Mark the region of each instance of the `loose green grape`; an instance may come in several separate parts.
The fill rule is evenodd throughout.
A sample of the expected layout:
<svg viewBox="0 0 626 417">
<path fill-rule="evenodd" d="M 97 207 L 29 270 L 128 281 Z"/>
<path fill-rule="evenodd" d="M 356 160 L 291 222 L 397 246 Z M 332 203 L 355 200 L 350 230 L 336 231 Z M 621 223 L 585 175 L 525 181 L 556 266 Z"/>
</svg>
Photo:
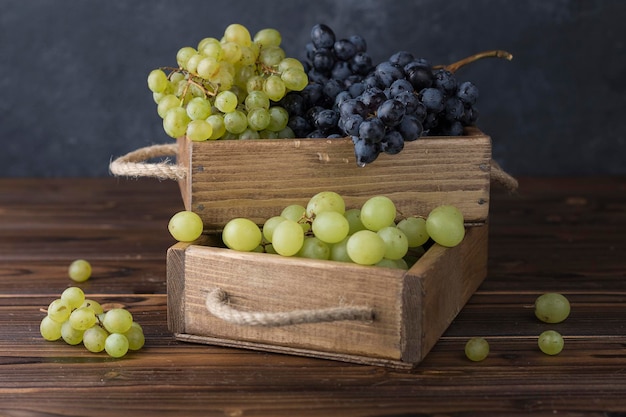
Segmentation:
<svg viewBox="0 0 626 417">
<path fill-rule="evenodd" d="M 106 330 L 110 333 L 123 333 L 129 330 L 133 322 L 133 318 L 131 313 L 127 310 L 123 308 L 114 308 L 109 310 L 104 314 L 104 318 L 102 324 Z"/>
<path fill-rule="evenodd" d="M 347 243 L 350 237 L 350 235 L 340 242 L 331 245 L 330 259 L 334 261 L 344 262 L 351 263 L 353 262 L 349 256 L 347 250 Z"/>
<path fill-rule="evenodd" d="M 274 230 L 275 230 L 276 226 L 287 218 L 280 216 L 274 216 L 265 221 L 262 230 L 263 236 L 267 241 L 271 243 Z"/>
<path fill-rule="evenodd" d="M 361 230 L 350 236 L 347 242 L 347 252 L 350 258 L 354 262 L 361 265 L 373 265 L 379 262 L 383 259 L 385 252 L 385 245 L 383 239 L 376 233 L 370 230 Z"/>
<path fill-rule="evenodd" d="M 71 263 L 68 269 L 68 274 L 71 279 L 76 282 L 83 282 L 87 280 L 91 277 L 92 269 L 90 264 L 87 260 L 79 259 Z"/>
<path fill-rule="evenodd" d="M 316 237 L 307 237 L 304 241 L 302 247 L 296 256 L 304 258 L 326 260 L 330 259 L 330 248 L 328 244 Z"/>
<path fill-rule="evenodd" d="M 74 329 L 84 331 L 93 326 L 97 323 L 97 319 L 96 314 L 92 309 L 84 307 L 79 307 L 70 313 L 69 321 L 71 325 Z"/>
<path fill-rule="evenodd" d="M 263 86 L 263 90 L 271 100 L 277 102 L 281 100 L 285 96 L 286 92 L 286 87 L 284 82 L 279 75 L 272 75 L 265 79 Z"/>
<path fill-rule="evenodd" d="M 163 120 L 163 127 L 166 133 L 171 137 L 176 139 L 184 136 L 187 130 L 187 126 L 191 120 L 187 114 L 185 108 L 179 107 L 175 107 L 168 110 Z"/>
<path fill-rule="evenodd" d="M 396 214 L 396 207 L 392 200 L 385 196 L 375 196 L 367 200 L 361 207 L 360 219 L 364 226 L 368 229 L 375 232 L 385 227 L 394 225 Z"/>
<path fill-rule="evenodd" d="M 534 308 L 535 306 L 535 314 L 538 319 L 546 323 L 559 323 L 565 320 L 570 315 L 570 303 L 566 297 L 557 293 L 544 293 L 535 300 Z"/>
<path fill-rule="evenodd" d="M 331 191 L 324 191 L 316 194 L 309 200 L 306 209 L 306 215 L 311 218 L 325 211 L 334 211 L 344 215 L 345 211 L 345 202 L 342 196 L 335 192 Z"/>
<path fill-rule="evenodd" d="M 49 341 L 53 341 L 57 340 L 61 338 L 61 334 L 62 322 L 57 321 L 53 320 L 49 315 L 43 318 L 40 324 L 40 333 L 44 339 Z"/>
<path fill-rule="evenodd" d="M 270 114 L 267 109 L 261 108 L 254 108 L 248 112 L 247 117 L 247 123 L 250 128 L 258 131 L 266 129 L 269 125 L 271 120 Z"/>
<path fill-rule="evenodd" d="M 77 308 L 81 306 L 85 300 L 85 296 L 83 290 L 78 287 L 69 287 L 63 291 L 61 295 L 61 299 L 67 302 L 71 309 Z"/>
<path fill-rule="evenodd" d="M 300 224 L 292 220 L 286 219 L 286 220 L 277 225 L 272 236 L 272 246 L 277 253 L 283 256 L 292 256 L 297 254 L 302 247 L 304 240 L 304 232 Z"/>
<path fill-rule="evenodd" d="M 246 115 L 244 112 L 237 110 L 233 111 L 224 115 L 224 124 L 227 131 L 234 134 L 240 134 L 244 132 L 248 126 L 248 120 Z"/>
<path fill-rule="evenodd" d="M 220 91 L 215 98 L 214 104 L 216 108 L 220 111 L 224 113 L 228 113 L 232 112 L 236 109 L 238 104 L 238 100 L 236 94 L 231 91 Z"/>
<path fill-rule="evenodd" d="M 105 339 L 105 350 L 110 357 L 116 358 L 120 358 L 126 355 L 129 349 L 129 342 L 127 338 L 123 334 L 117 333 L 112 333 Z"/>
<path fill-rule="evenodd" d="M 133 351 L 141 349 L 145 343 L 145 338 L 144 334 L 143 329 L 139 323 L 133 322 L 130 329 L 124 333 L 129 343 L 129 350 L 133 350 Z"/>
<path fill-rule="evenodd" d="M 191 211 L 180 211 L 172 216 L 168 224 L 168 229 L 171 235 L 177 240 L 181 242 L 192 242 L 200 237 L 204 228 L 202 220 L 199 215 Z"/>
<path fill-rule="evenodd" d="M 429 236 L 437 243 L 442 246 L 449 247 L 453 247 L 457 245 L 463 240 L 465 233 L 464 221 L 461 213 L 456 207 L 448 205 L 443 205 L 433 209 L 429 214 L 426 220 L 426 230 Z"/>
<path fill-rule="evenodd" d="M 289 115 L 287 111 L 283 107 L 277 106 L 273 106 L 268 110 L 270 117 L 270 122 L 266 129 L 276 132 L 278 132 L 286 128 L 289 120 Z"/>
<path fill-rule="evenodd" d="M 409 217 L 402 220 L 397 224 L 397 228 L 403 231 L 407 237 L 410 248 L 415 248 L 423 245 L 427 242 L 429 238 L 428 234 L 426 230 L 426 220 L 423 218 L 413 217 Z"/>
<path fill-rule="evenodd" d="M 564 342 L 563 338 L 560 333 L 553 330 L 546 330 L 539 335 L 538 342 L 538 346 L 542 352 L 548 355 L 555 355 L 559 354 L 562 350 L 564 346 Z"/>
<path fill-rule="evenodd" d="M 71 305 L 67 300 L 61 299 L 57 299 L 52 301 L 49 305 L 47 309 L 47 313 L 50 318 L 55 321 L 61 323 L 69 319 L 72 309 Z"/>
<path fill-rule="evenodd" d="M 223 137 L 226 132 L 226 128 L 224 122 L 223 116 L 219 115 L 211 115 L 205 120 L 210 124 L 212 128 L 212 133 L 208 140 L 215 140 Z"/>
<path fill-rule="evenodd" d="M 290 68 L 281 73 L 281 78 L 286 88 L 293 91 L 301 91 L 308 85 L 309 81 L 306 73 L 302 70 L 295 68 Z"/>
<path fill-rule="evenodd" d="M 348 221 L 343 214 L 333 211 L 324 211 L 316 215 L 312 223 L 312 230 L 314 235 L 322 241 L 331 244 L 339 242 L 347 237 L 350 228 Z"/>
<path fill-rule="evenodd" d="M 236 218 L 229 221 L 224 227 L 222 233 L 222 240 L 228 248 L 235 250 L 248 252 L 253 250 L 261 244 L 262 238 L 262 233 L 259 227 L 251 220 L 244 218 Z"/>
<path fill-rule="evenodd" d="M 86 349 L 91 352 L 94 353 L 102 352 L 105 348 L 105 344 L 106 340 L 109 335 L 107 331 L 98 325 L 95 325 L 85 330 L 83 334 L 83 343 Z"/>
<path fill-rule="evenodd" d="M 254 43 L 258 44 L 264 48 L 272 46 L 279 46 L 282 41 L 282 37 L 279 31 L 275 29 L 271 28 L 267 28 L 260 30 L 255 34 L 254 39 Z"/>
<path fill-rule="evenodd" d="M 401 230 L 394 226 L 390 226 L 380 229 L 377 233 L 383 240 L 385 244 L 385 252 L 384 257 L 391 260 L 398 260 L 403 258 L 408 253 L 408 240 L 405 234 Z"/>
<path fill-rule="evenodd" d="M 61 327 L 61 336 L 66 343 L 70 345 L 77 345 L 81 343 L 83 339 L 84 330 L 79 330 L 74 328 L 69 321 L 65 321 Z"/>
<path fill-rule="evenodd" d="M 205 120 L 192 120 L 188 125 L 185 135 L 189 139 L 196 142 L 208 140 L 211 136 L 213 132 L 212 125 Z"/>
<path fill-rule="evenodd" d="M 161 93 L 166 90 L 167 86 L 169 85 L 169 81 L 166 74 L 161 69 L 155 69 L 150 72 L 147 80 L 148 84 L 148 88 L 153 92 L 157 93 Z"/>
<path fill-rule="evenodd" d="M 472 361 L 478 362 L 484 360 L 488 355 L 490 351 L 490 347 L 488 342 L 484 338 L 480 337 L 473 337 L 466 342 L 465 349 L 465 353 L 466 357 Z"/>
</svg>

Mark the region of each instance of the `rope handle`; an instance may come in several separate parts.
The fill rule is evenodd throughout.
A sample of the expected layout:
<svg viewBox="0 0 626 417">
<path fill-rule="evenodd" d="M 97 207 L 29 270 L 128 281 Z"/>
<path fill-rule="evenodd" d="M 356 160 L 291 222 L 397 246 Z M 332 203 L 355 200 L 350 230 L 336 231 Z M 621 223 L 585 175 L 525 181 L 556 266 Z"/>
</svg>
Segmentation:
<svg viewBox="0 0 626 417">
<path fill-rule="evenodd" d="M 177 144 L 166 144 L 164 145 L 154 145 L 138 149 L 127 154 L 112 161 L 109 166 L 110 172 L 116 176 L 139 177 L 149 177 L 161 179 L 166 179 L 177 180 L 185 178 L 186 172 L 184 168 L 172 163 L 167 159 L 162 162 L 156 163 L 149 163 L 144 161 L 154 158 L 166 157 L 176 157 L 177 153 Z"/>
<path fill-rule="evenodd" d="M 177 154 L 177 144 L 166 144 L 164 145 L 154 145 L 138 149 L 116 159 L 111 162 L 109 167 L 111 173 L 117 176 L 138 177 L 149 177 L 161 179 L 168 179 L 175 180 L 184 179 L 186 175 L 185 169 L 175 164 L 170 163 L 168 159 L 162 162 L 156 163 L 148 163 L 144 161 L 152 158 L 165 157 L 175 157 Z M 518 186 L 518 181 L 509 174 L 504 171 L 496 161 L 492 159 L 490 162 L 490 171 L 491 181 L 499 184 L 505 187 L 510 192 L 517 190 Z"/>
<path fill-rule="evenodd" d="M 207 296 L 205 304 L 208 312 L 226 322 L 239 325 L 276 327 L 300 324 L 330 322 L 349 320 L 354 321 L 373 321 L 375 316 L 373 308 L 364 306 L 338 307 L 315 309 L 310 309 L 294 310 L 286 312 L 264 312 L 260 311 L 252 312 L 245 312 L 232 307 L 229 303 L 229 298 L 227 293 L 220 288 L 214 288 Z"/>
</svg>

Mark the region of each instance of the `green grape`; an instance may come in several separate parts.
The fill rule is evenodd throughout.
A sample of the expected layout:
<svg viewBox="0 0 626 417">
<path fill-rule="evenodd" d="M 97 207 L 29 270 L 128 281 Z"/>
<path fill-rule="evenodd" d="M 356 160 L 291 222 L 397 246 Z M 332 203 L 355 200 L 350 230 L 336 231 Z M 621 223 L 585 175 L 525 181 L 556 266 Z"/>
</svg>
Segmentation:
<svg viewBox="0 0 626 417">
<path fill-rule="evenodd" d="M 210 101 L 203 97 L 194 97 L 187 103 L 186 110 L 187 114 L 191 120 L 205 120 L 211 115 L 212 111 L 212 106 Z"/>
<path fill-rule="evenodd" d="M 230 42 L 234 42 L 243 46 L 250 46 L 252 43 L 251 35 L 246 27 L 240 24 L 231 24 L 224 30 L 224 40 Z"/>
<path fill-rule="evenodd" d="M 414 217 L 410 217 L 402 220 L 397 224 L 397 228 L 403 231 L 407 238 L 408 242 L 410 248 L 414 248 L 419 247 L 423 245 L 427 242 L 429 238 L 428 234 L 426 230 L 426 220 L 423 218 Z"/>
<path fill-rule="evenodd" d="M 240 45 L 234 42 L 222 42 L 222 49 L 224 53 L 223 60 L 232 64 L 234 64 L 241 60 L 242 56 L 242 49 Z"/>
<path fill-rule="evenodd" d="M 187 46 L 179 49 L 176 55 L 176 58 L 178 66 L 182 68 L 186 68 L 188 60 L 189 60 L 191 56 L 197 54 L 197 50 L 192 47 Z"/>
<path fill-rule="evenodd" d="M 263 87 L 265 79 L 262 76 L 258 75 L 254 75 L 247 80 L 246 85 L 246 90 L 249 94 L 253 91 L 263 91 Z"/>
<path fill-rule="evenodd" d="M 361 207 L 360 219 L 364 226 L 368 229 L 375 232 L 385 227 L 393 225 L 396 215 L 396 207 L 392 200 L 385 196 L 375 196 L 367 200 Z"/>
<path fill-rule="evenodd" d="M 129 350 L 135 351 L 140 349 L 144 346 L 145 342 L 145 338 L 143 330 L 140 324 L 136 322 L 133 322 L 130 329 L 124 333 L 129 343 Z"/>
<path fill-rule="evenodd" d="M 278 132 L 286 128 L 289 120 L 289 115 L 287 111 L 283 107 L 277 106 L 273 106 L 269 108 L 270 122 L 266 129 L 273 131 Z"/>
<path fill-rule="evenodd" d="M 223 116 L 219 115 L 211 115 L 205 120 L 210 124 L 212 128 L 212 133 L 208 140 L 215 140 L 223 137 L 226 132 L 226 128 L 225 128 Z"/>
<path fill-rule="evenodd" d="M 286 57 L 283 49 L 279 46 L 267 46 L 260 50 L 259 58 L 259 62 L 263 65 L 267 67 L 274 67 L 279 65 L 282 60 Z"/>
<path fill-rule="evenodd" d="M 49 316 L 45 316 L 42 320 L 40 324 L 40 334 L 44 339 L 49 341 L 53 341 L 57 340 L 61 338 L 61 334 L 62 322 L 55 321 Z"/>
<path fill-rule="evenodd" d="M 253 109 L 260 108 L 267 110 L 270 108 L 270 102 L 269 98 L 265 92 L 261 91 L 250 91 L 245 99 L 245 107 L 248 112 Z"/>
<path fill-rule="evenodd" d="M 345 215 L 332 211 L 324 211 L 316 215 L 312 223 L 312 230 L 315 236 L 324 242 L 332 244 L 341 241 L 347 237 L 349 230 L 349 225 L 348 220 L 343 216 Z"/>
<path fill-rule="evenodd" d="M 292 256 L 297 254 L 302 247 L 304 240 L 304 232 L 300 224 L 292 220 L 287 219 L 276 226 L 272 238 L 272 246 L 277 253 L 283 256 Z"/>
<path fill-rule="evenodd" d="M 204 228 L 202 220 L 199 215 L 191 211 L 180 211 L 172 216 L 168 224 L 168 229 L 171 235 L 177 240 L 181 242 L 192 242 L 200 237 Z"/>
<path fill-rule="evenodd" d="M 261 137 L 259 132 L 250 128 L 248 128 L 238 135 L 238 139 L 247 140 L 256 139 L 260 139 Z"/>
<path fill-rule="evenodd" d="M 212 125 L 205 120 L 192 120 L 188 125 L 185 133 L 187 138 L 193 141 L 205 141 L 209 139 L 213 133 L 212 129 Z"/>
<path fill-rule="evenodd" d="M 347 243 L 350 235 L 340 242 L 331 245 L 330 259 L 336 261 L 351 263 L 353 262 L 349 256 L 347 252 Z"/>
<path fill-rule="evenodd" d="M 546 293 L 541 295 L 535 300 L 534 309 L 536 317 L 543 322 L 548 323 L 559 323 L 565 320 L 570 315 L 570 303 L 566 297 L 557 293 Z"/>
<path fill-rule="evenodd" d="M 105 339 L 105 350 L 110 357 L 116 358 L 120 358 L 126 355 L 129 349 L 129 342 L 127 338 L 123 334 L 117 333 L 112 333 Z"/>
<path fill-rule="evenodd" d="M 282 41 L 282 37 L 279 31 L 275 29 L 271 28 L 266 28 L 257 32 L 254 37 L 254 43 L 255 43 L 265 48 L 272 46 L 279 46 Z"/>
<path fill-rule="evenodd" d="M 380 229 L 377 233 L 383 240 L 385 244 L 385 252 L 384 257 L 391 260 L 398 260 L 403 258 L 408 253 L 408 240 L 405 234 L 401 230 L 394 226 L 390 226 Z"/>
<path fill-rule="evenodd" d="M 109 310 L 104 314 L 104 318 L 102 324 L 106 330 L 110 333 L 123 333 L 129 330 L 133 322 L 133 317 L 131 313 L 127 310 L 122 308 L 114 308 Z"/>
<path fill-rule="evenodd" d="M 66 343 L 70 345 L 77 345 L 81 343 L 83 339 L 84 330 L 79 330 L 74 328 L 69 321 L 65 321 L 61 327 L 61 336 Z"/>
<path fill-rule="evenodd" d="M 305 69 L 302 63 L 297 59 L 289 57 L 285 58 L 279 63 L 278 68 L 278 72 L 281 73 L 281 74 L 290 69 L 295 69 L 299 70 L 303 72 L 305 71 Z"/>
<path fill-rule="evenodd" d="M 473 337 L 466 342 L 465 349 L 465 353 L 466 357 L 472 361 L 478 362 L 484 360 L 488 356 L 490 349 L 488 342 L 482 337 Z"/>
<path fill-rule="evenodd" d="M 294 205 L 289 205 L 284 208 L 281 213 L 280 216 L 294 221 L 300 224 L 304 232 L 308 232 L 311 228 L 311 224 L 305 220 L 306 212 L 306 208 L 302 206 L 297 204 L 292 204 Z"/>
<path fill-rule="evenodd" d="M 241 56 L 237 64 L 242 67 L 248 67 L 254 71 L 253 65 L 255 64 L 258 57 L 259 51 L 257 47 L 253 45 L 249 46 L 249 47 L 245 46 L 241 46 Z"/>
<path fill-rule="evenodd" d="M 285 88 L 294 91 L 301 91 L 308 85 L 309 81 L 306 73 L 302 70 L 295 68 L 290 68 L 281 73 L 281 78 L 284 83 Z"/>
<path fill-rule="evenodd" d="M 249 127 L 254 130 L 258 131 L 266 129 L 269 125 L 271 120 L 270 114 L 266 109 L 262 108 L 255 108 L 248 112 L 247 118 L 247 122 Z"/>
<path fill-rule="evenodd" d="M 100 303 L 94 300 L 89 299 L 85 299 L 85 301 L 83 302 L 79 308 L 86 308 L 90 309 L 97 315 L 102 314 L 104 310 Z"/>
<path fill-rule="evenodd" d="M 358 231 L 366 229 L 362 222 L 361 223 L 360 214 L 361 210 L 357 208 L 353 208 L 345 211 L 345 216 L 348 221 L 349 225 L 349 234 L 353 234 Z"/>
<path fill-rule="evenodd" d="M 229 113 L 234 111 L 237 107 L 238 103 L 238 99 L 235 93 L 231 91 L 223 91 L 218 93 L 214 100 L 214 104 L 216 108 L 220 111 L 224 113 Z"/>
<path fill-rule="evenodd" d="M 69 319 L 72 309 L 68 301 L 63 299 L 56 299 L 50 303 L 47 309 L 47 313 L 50 318 L 55 321 L 61 323 Z"/>
<path fill-rule="evenodd" d="M 231 89 L 234 83 L 235 74 L 233 70 L 227 65 L 225 65 L 229 63 L 223 60 L 216 74 L 211 77 L 210 80 L 213 84 L 217 85 L 219 90 L 223 91 L 227 91 Z"/>
<path fill-rule="evenodd" d="M 271 100 L 277 102 L 281 100 L 285 95 L 286 91 L 286 87 L 284 82 L 278 75 L 272 75 L 265 79 L 263 86 L 263 90 Z"/>
<path fill-rule="evenodd" d="M 261 244 L 262 238 L 262 233 L 259 227 L 251 220 L 244 218 L 236 218 L 229 221 L 224 227 L 222 233 L 222 240 L 227 247 L 234 250 L 249 252 L 254 250 L 257 246 Z"/>
<path fill-rule="evenodd" d="M 191 73 L 196 73 L 197 71 L 197 67 L 199 63 L 204 57 L 202 54 L 196 53 L 192 55 L 191 55 L 187 61 L 186 66 L 185 68 Z"/>
<path fill-rule="evenodd" d="M 68 269 L 68 274 L 71 279 L 76 282 L 83 282 L 89 279 L 91 275 L 92 269 L 90 264 L 87 260 L 79 259 L 71 263 Z"/>
<path fill-rule="evenodd" d="M 93 326 L 97 323 L 97 319 L 96 314 L 93 310 L 85 307 L 80 307 L 72 311 L 69 318 L 69 322 L 74 329 L 84 331 L 89 328 Z"/>
<path fill-rule="evenodd" d="M 287 127 L 278 132 L 278 138 L 281 139 L 290 139 L 295 138 L 295 134 L 291 128 L 287 126 Z"/>
<path fill-rule="evenodd" d="M 83 343 L 86 349 L 91 352 L 94 353 L 102 352 L 105 348 L 105 344 L 106 340 L 109 335 L 107 331 L 98 325 L 95 325 L 85 330 L 83 334 Z"/>
<path fill-rule="evenodd" d="M 296 256 L 304 258 L 326 260 L 330 259 L 330 248 L 328 244 L 316 237 L 308 237 L 304 239 L 302 247 Z"/>
<path fill-rule="evenodd" d="M 222 47 L 220 41 L 214 38 L 206 38 L 201 41 L 201 45 L 198 46 L 198 51 L 200 51 L 204 56 L 215 59 L 218 62 L 222 61 L 223 54 Z"/>
<path fill-rule="evenodd" d="M 180 107 L 181 101 L 175 94 L 169 94 L 162 97 L 159 101 L 157 105 L 157 112 L 160 117 L 164 118 L 169 110 L 175 108 Z"/>
<path fill-rule="evenodd" d="M 459 210 L 455 207 L 450 205 L 443 205 L 433 209 L 429 214 L 426 220 L 426 230 L 429 236 L 437 243 L 442 246 L 449 247 L 453 247 L 459 244 L 464 239 L 465 231 L 463 217 Z"/>
<path fill-rule="evenodd" d="M 548 330 L 541 333 L 538 339 L 538 346 L 542 352 L 548 355 L 555 355 L 559 354 L 562 350 L 564 346 L 564 342 L 563 338 L 560 333 L 553 330 Z"/>
<path fill-rule="evenodd" d="M 375 266 L 380 267 L 382 267 L 394 269 L 400 269 L 404 270 L 409 269 L 406 267 L 406 263 L 401 263 L 397 261 L 399 260 L 393 260 L 385 258 L 382 259 L 382 260 L 375 264 Z"/>
<path fill-rule="evenodd" d="M 244 112 L 237 110 L 233 111 L 224 115 L 224 124 L 227 131 L 234 134 L 239 134 L 244 132 L 248 126 L 248 120 L 246 115 Z"/>
<path fill-rule="evenodd" d="M 214 76 L 219 71 L 220 65 L 219 61 L 212 57 L 203 56 L 198 62 L 196 70 L 197 74 L 202 78 L 207 80 Z"/>
<path fill-rule="evenodd" d="M 185 108 L 179 107 L 174 107 L 167 111 L 163 120 L 163 127 L 166 133 L 171 137 L 176 139 L 184 136 L 186 132 L 190 119 L 186 112 Z"/>
<path fill-rule="evenodd" d="M 276 226 L 287 218 L 280 216 L 274 216 L 265 221 L 262 230 L 263 236 L 267 241 L 271 243 L 274 230 L 275 230 Z"/>
<path fill-rule="evenodd" d="M 161 93 L 165 91 L 169 84 L 169 81 L 165 72 L 159 69 L 155 69 L 150 72 L 147 79 L 148 85 L 149 90 L 156 93 Z"/>
<path fill-rule="evenodd" d="M 309 200 L 306 209 L 306 215 L 311 218 L 324 211 L 334 211 L 343 215 L 345 212 L 345 202 L 342 196 L 335 192 L 331 191 L 324 191 L 316 194 Z"/>
<path fill-rule="evenodd" d="M 85 296 L 83 290 L 78 287 L 69 287 L 63 291 L 61 295 L 61 299 L 66 301 L 71 309 L 77 308 L 81 306 L 85 300 Z"/>
<path fill-rule="evenodd" d="M 347 244 L 347 252 L 352 261 L 361 265 L 373 265 L 379 262 L 383 259 L 385 252 L 385 244 L 381 237 L 375 232 L 368 230 L 360 230 L 349 237 Z"/>
<path fill-rule="evenodd" d="M 278 139 L 278 132 L 273 131 L 266 129 L 259 132 L 259 134 L 260 138 L 265 139 Z"/>
</svg>

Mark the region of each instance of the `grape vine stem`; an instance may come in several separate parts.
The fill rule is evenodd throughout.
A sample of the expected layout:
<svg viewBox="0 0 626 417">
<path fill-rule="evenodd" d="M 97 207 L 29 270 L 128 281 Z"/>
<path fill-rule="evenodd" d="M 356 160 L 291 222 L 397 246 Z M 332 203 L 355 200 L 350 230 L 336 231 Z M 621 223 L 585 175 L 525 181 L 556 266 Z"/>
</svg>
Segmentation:
<svg viewBox="0 0 626 417">
<path fill-rule="evenodd" d="M 472 55 L 450 64 L 446 65 L 438 65 L 433 67 L 433 69 L 444 69 L 452 73 L 456 72 L 459 69 L 464 66 L 484 58 L 502 58 L 510 61 L 513 59 L 513 55 L 507 51 L 501 50 L 488 50 L 490 51 L 485 51 Z"/>
</svg>

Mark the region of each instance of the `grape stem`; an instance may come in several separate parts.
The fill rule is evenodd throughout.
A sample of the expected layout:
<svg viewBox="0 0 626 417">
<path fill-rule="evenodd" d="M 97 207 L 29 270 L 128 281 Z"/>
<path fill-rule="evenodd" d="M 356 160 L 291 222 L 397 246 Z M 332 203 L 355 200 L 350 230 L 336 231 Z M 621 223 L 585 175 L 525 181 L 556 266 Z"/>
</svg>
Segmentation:
<svg viewBox="0 0 626 417">
<path fill-rule="evenodd" d="M 509 61 L 513 60 L 513 55 L 507 51 L 501 50 L 490 50 L 488 51 L 480 52 L 462 59 L 451 64 L 445 65 L 438 65 L 433 67 L 433 69 L 444 69 L 452 73 L 454 73 L 462 67 L 469 64 L 484 58 L 503 58 Z"/>
</svg>

